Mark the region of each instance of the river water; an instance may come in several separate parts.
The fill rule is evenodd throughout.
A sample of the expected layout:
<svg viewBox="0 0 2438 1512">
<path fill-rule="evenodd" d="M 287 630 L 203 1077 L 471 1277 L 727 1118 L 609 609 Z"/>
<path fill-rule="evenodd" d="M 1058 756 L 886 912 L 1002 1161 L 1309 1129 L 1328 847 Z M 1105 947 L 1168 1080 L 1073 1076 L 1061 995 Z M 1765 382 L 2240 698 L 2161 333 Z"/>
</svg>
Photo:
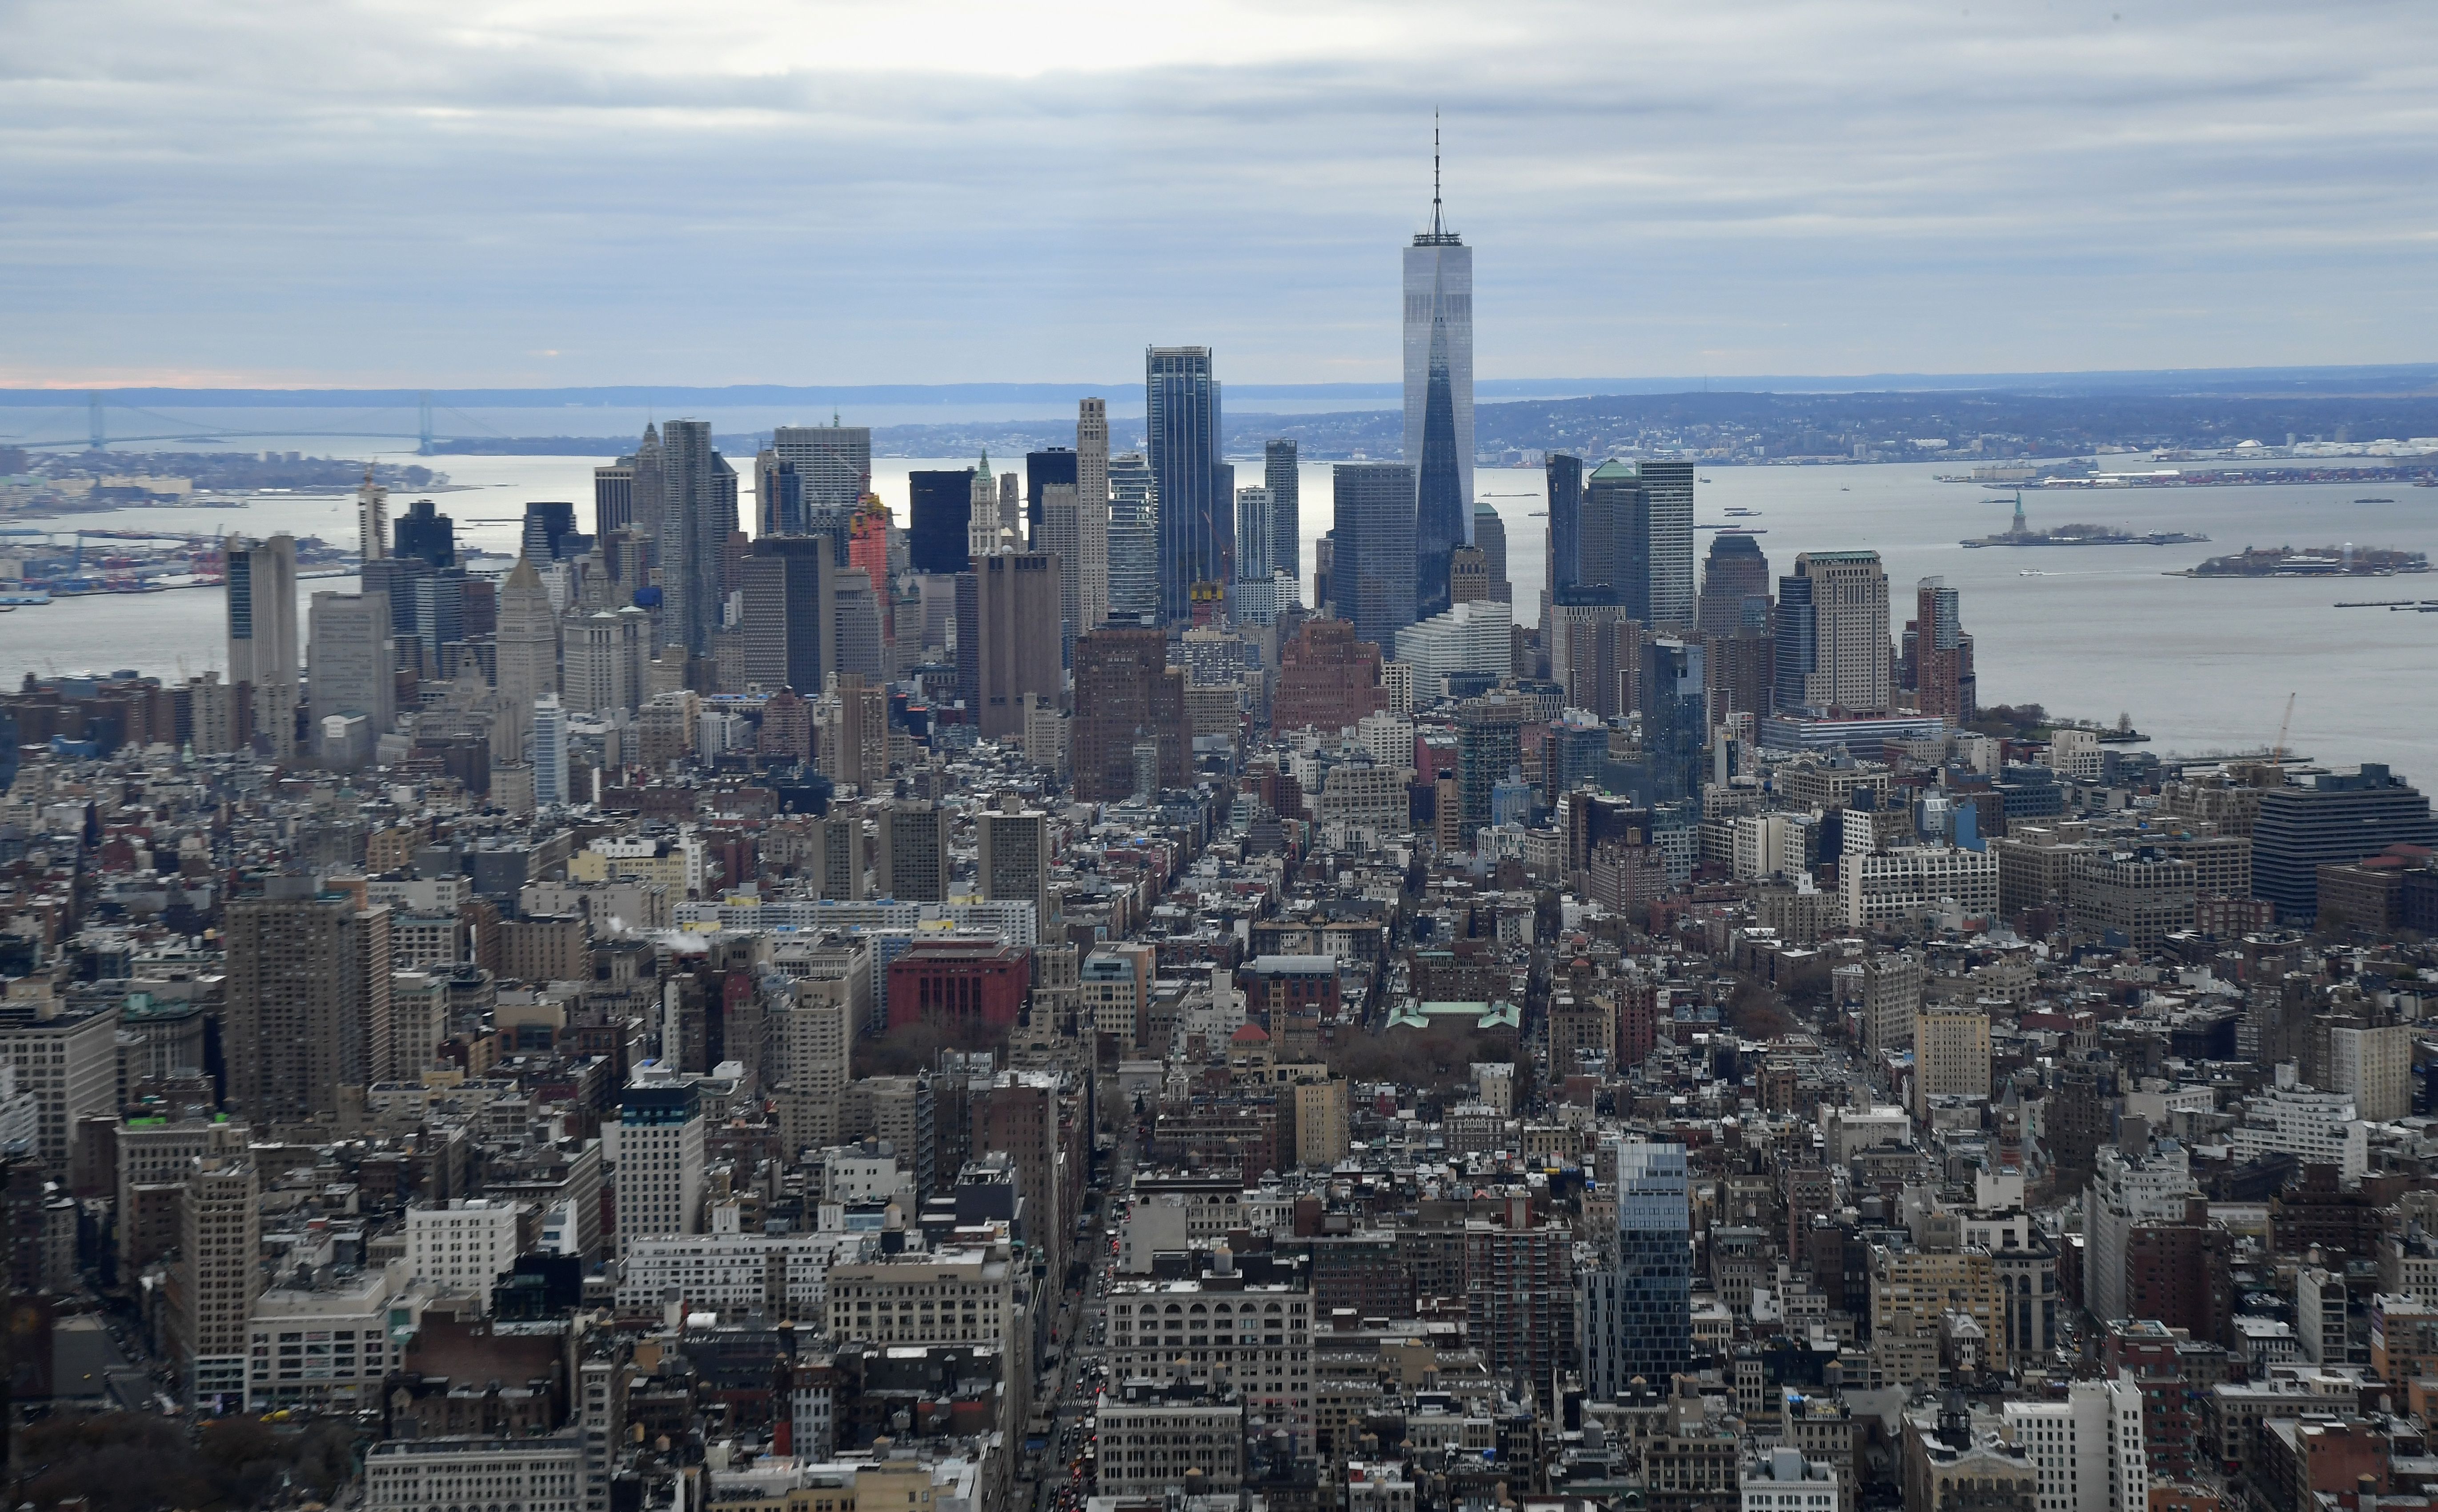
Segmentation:
<svg viewBox="0 0 2438 1512">
<path fill-rule="evenodd" d="M 1697 490 L 1697 521 L 1755 527 L 1775 572 L 1788 571 L 1798 551 L 1870 548 L 1882 554 L 1891 582 L 1892 615 L 1902 624 L 1918 577 L 1939 574 L 1959 590 L 1984 702 L 2040 702 L 2057 712 L 2108 721 L 2127 712 L 2161 750 L 2193 752 L 2264 747 L 2274 738 L 2289 693 L 2296 694 L 2289 747 L 2332 765 L 2381 760 L 2426 782 L 2438 782 L 2438 614 L 2335 608 L 2338 600 L 2438 597 L 2438 576 L 2347 580 L 2194 580 L 2162 574 L 2248 545 L 2362 545 L 2438 552 L 2438 491 L 2390 483 L 2027 493 L 2035 530 L 2076 522 L 2210 535 L 2206 546 L 1962 550 L 1957 543 L 2006 528 L 2010 496 L 1934 480 L 1937 465 L 1714 468 Z M 226 667 L 223 594 L 216 589 L 67 600 L 0 615 L 0 677 L 11 687 L 26 674 L 129 668 L 167 677 Z M 433 496 L 470 545 L 512 552 L 526 501 L 572 500 L 589 528 L 592 458 L 450 456 L 436 462 L 462 488 Z M 268 535 L 282 529 L 346 544 L 354 536 L 353 498 L 258 499 L 243 509 L 138 509 L 61 519 L 62 524 Z M 1540 471 L 1480 468 L 1475 486 L 1505 519 L 1519 615 L 1535 619 L 1544 572 L 1545 495 Z M 1303 567 L 1330 519 L 1330 465 L 1301 468 Z M 874 459 L 874 486 L 905 524 L 908 471 L 969 466 L 969 460 Z M 308 580 L 300 592 L 353 589 L 344 580 Z M 1259 459 L 1238 461 L 1239 481 L 1258 479 Z M 1728 507 L 1758 512 L 1730 521 Z"/>
</svg>

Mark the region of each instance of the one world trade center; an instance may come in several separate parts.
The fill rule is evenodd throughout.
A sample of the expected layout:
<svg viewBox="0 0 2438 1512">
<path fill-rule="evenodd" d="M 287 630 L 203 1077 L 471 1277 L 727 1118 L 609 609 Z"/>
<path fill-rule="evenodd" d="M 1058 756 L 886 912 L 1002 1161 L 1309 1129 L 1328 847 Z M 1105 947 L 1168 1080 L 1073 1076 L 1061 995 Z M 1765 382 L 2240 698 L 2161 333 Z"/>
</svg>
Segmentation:
<svg viewBox="0 0 2438 1512">
<path fill-rule="evenodd" d="M 1473 249 L 1440 219 L 1439 208 L 1439 132 L 1431 132 L 1431 228 L 1404 249 L 1404 462 L 1414 469 L 1414 614 L 1425 621 L 1448 608 L 1448 558 L 1458 547 L 1473 545 Z"/>
<path fill-rule="evenodd" d="M 1429 229 L 1414 236 L 1404 262 L 1404 456 L 1416 474 L 1417 617 L 1425 618 L 1449 608 L 1451 554 L 1470 542 L 1474 471 L 1472 252 L 1443 221 L 1439 188 L 1439 164 L 1435 131 L 1433 210 Z"/>
</svg>

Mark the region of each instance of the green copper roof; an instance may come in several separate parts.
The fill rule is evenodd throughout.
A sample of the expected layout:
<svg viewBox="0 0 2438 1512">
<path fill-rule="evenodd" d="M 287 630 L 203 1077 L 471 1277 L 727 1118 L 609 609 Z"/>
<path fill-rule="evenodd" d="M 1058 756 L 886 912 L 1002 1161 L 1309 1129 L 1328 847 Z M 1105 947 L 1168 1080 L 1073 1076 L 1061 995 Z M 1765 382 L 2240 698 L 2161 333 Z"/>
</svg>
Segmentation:
<svg viewBox="0 0 2438 1512">
<path fill-rule="evenodd" d="M 1595 469 L 1591 475 L 1592 480 L 1608 479 L 1639 479 L 1638 466 L 1612 458 Z"/>
</svg>

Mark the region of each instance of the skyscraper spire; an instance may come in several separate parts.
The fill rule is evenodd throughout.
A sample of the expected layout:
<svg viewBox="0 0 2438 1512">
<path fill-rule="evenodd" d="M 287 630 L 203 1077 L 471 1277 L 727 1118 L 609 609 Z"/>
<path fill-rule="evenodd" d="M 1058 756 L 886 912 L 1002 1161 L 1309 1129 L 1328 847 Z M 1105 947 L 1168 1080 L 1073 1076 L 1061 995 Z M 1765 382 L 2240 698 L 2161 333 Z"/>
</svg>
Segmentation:
<svg viewBox="0 0 2438 1512">
<path fill-rule="evenodd" d="M 1450 607 L 1453 551 L 1471 544 L 1474 451 L 1472 290 L 1472 251 L 1446 222 L 1443 209 L 1440 122 L 1434 111 L 1433 211 L 1428 230 L 1415 234 L 1403 257 L 1404 416 L 1403 460 L 1415 478 L 1414 556 L 1418 575 L 1415 613 L 1424 619 Z"/>
<path fill-rule="evenodd" d="M 1440 132 L 1439 113 L 1435 108 L 1434 114 L 1433 188 L 1432 214 L 1428 230 L 1414 235 L 1413 243 L 1416 247 L 1462 245 L 1460 237 L 1446 226 L 1443 217 L 1441 173 Z"/>
</svg>

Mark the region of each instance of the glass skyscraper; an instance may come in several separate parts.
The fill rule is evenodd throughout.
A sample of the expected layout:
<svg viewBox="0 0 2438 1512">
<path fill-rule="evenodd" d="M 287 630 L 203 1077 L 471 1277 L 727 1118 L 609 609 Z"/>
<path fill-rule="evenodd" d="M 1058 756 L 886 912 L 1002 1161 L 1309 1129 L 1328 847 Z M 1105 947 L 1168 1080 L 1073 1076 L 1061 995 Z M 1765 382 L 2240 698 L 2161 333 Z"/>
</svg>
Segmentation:
<svg viewBox="0 0 2438 1512">
<path fill-rule="evenodd" d="M 1449 555 L 1456 547 L 1470 544 L 1475 456 L 1471 249 L 1443 221 L 1438 190 L 1436 149 L 1432 223 L 1404 251 L 1404 457 L 1415 470 L 1417 611 L 1426 618 L 1449 607 Z"/>
<path fill-rule="evenodd" d="M 733 469 L 713 446 L 710 423 L 680 418 L 662 431 L 664 502 L 661 521 L 662 581 L 669 642 L 682 644 L 689 656 L 712 656 L 722 609 L 722 566 L 729 536 L 737 527 L 737 481 Z M 534 537 L 529 508 L 526 538 L 529 549 Z"/>
<path fill-rule="evenodd" d="M 1635 797 L 1651 807 L 1699 798 L 1704 771 L 1702 757 L 1708 734 L 1705 646 L 1699 642 L 1660 636 L 1644 642 L 1641 675 L 1642 769 Z"/>
<path fill-rule="evenodd" d="M 868 427 L 844 427 L 836 423 L 826 426 L 776 427 L 769 448 L 781 460 L 792 463 L 802 489 L 802 506 L 807 515 L 819 510 L 853 511 L 869 489 L 871 475 L 871 432 Z"/>
<path fill-rule="evenodd" d="M 1267 580 L 1273 570 L 1272 553 L 1274 535 L 1275 495 L 1265 486 L 1249 486 L 1236 490 L 1238 560 L 1236 568 L 1239 581 Z"/>
<path fill-rule="evenodd" d="M 1774 710 L 1788 715 L 1807 705 L 1807 677 L 1815 668 L 1817 654 L 1817 624 L 1812 579 L 1800 574 L 1779 577 L 1776 624 Z"/>
<path fill-rule="evenodd" d="M 1079 458 L 1075 450 L 1062 447 L 1027 452 L 1025 466 L 1025 527 L 1027 543 L 1034 550 L 1043 550 L 1037 538 L 1043 527 L 1043 490 L 1056 484 L 1080 485 Z"/>
<path fill-rule="evenodd" d="M 1615 1249 L 1605 1266 L 1583 1273 L 1579 1282 L 1583 1386 L 1592 1399 L 1616 1399 L 1635 1377 L 1663 1391 L 1673 1375 L 1687 1368 L 1691 1351 L 1690 1281 L 1691 1251 L 1687 1158 L 1684 1146 L 1620 1139 L 1609 1147 L 1616 1170 L 1617 1227 Z"/>
<path fill-rule="evenodd" d="M 1197 585 L 1223 586 L 1234 577 L 1232 470 L 1219 464 L 1221 396 L 1209 347 L 1152 348 L 1146 355 L 1146 431 L 1157 505 L 1159 615 L 1163 624 L 1182 621 L 1192 612 L 1192 596 Z"/>
<path fill-rule="evenodd" d="M 1649 627 L 1690 629 L 1696 616 L 1692 463 L 1612 460 L 1602 463 L 1586 480 L 1577 510 L 1576 568 L 1581 582 L 1607 584 L 1616 591 L 1630 617 Z M 1554 535 L 1559 510 L 1553 458 L 1551 522 Z"/>
<path fill-rule="evenodd" d="M 1552 610 L 1561 591 L 1574 587 L 1580 582 L 1580 538 L 1583 470 L 1581 458 L 1554 452 L 1544 459 L 1547 510 L 1541 620 L 1546 638 L 1554 624 Z"/>
<path fill-rule="evenodd" d="M 1159 610 L 1159 511 L 1151 466 L 1141 453 L 1127 452 L 1109 458 L 1106 474 L 1110 492 L 1108 537 L 1108 618 L 1139 625 Z"/>
<path fill-rule="evenodd" d="M 1691 629 L 1696 618 L 1694 501 L 1695 468 L 1690 461 L 1644 460 L 1637 469 L 1647 502 L 1643 536 L 1650 624 Z"/>
<path fill-rule="evenodd" d="M 1336 617 L 1352 622 L 1359 639 L 1392 649 L 1397 631 L 1417 622 L 1417 601 L 1413 468 L 1402 464 L 1352 463 L 1336 465 L 1333 472 L 1334 557 L 1329 582 Z"/>
<path fill-rule="evenodd" d="M 1302 573 L 1299 527 L 1299 463 L 1298 442 L 1288 439 L 1271 439 L 1264 444 L 1264 484 L 1272 495 L 1270 562 L 1271 569 L 1296 579 L 1300 588 Z"/>
<path fill-rule="evenodd" d="M 951 574 L 966 570 L 969 563 L 968 537 L 973 469 L 915 471 L 909 474 L 909 559 L 913 571 L 924 573 Z"/>
</svg>

